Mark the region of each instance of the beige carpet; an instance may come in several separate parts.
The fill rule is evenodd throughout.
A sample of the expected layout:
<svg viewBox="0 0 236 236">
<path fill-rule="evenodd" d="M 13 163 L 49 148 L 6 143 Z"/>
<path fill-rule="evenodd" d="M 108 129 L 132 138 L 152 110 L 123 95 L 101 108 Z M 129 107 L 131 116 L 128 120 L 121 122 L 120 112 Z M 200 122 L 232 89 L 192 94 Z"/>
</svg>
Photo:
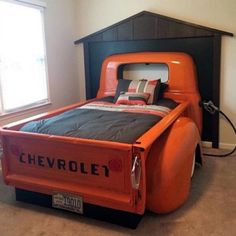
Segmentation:
<svg viewBox="0 0 236 236">
<path fill-rule="evenodd" d="M 186 235 L 191 236 L 216 236 L 220 235 L 225 236 L 236 236 L 236 156 L 224 158 L 205 158 L 205 163 L 204 167 L 196 170 L 192 182 L 192 187 L 190 196 L 185 205 L 173 213 L 166 215 L 158 215 L 148 212 L 144 216 L 137 229 L 133 230 L 103 222 L 67 213 L 15 201 L 14 188 L 4 185 L 0 176 L 0 236 L 54 236 L 99 235 L 150 235 L 167 236 L 178 235 L 182 236 Z"/>
</svg>

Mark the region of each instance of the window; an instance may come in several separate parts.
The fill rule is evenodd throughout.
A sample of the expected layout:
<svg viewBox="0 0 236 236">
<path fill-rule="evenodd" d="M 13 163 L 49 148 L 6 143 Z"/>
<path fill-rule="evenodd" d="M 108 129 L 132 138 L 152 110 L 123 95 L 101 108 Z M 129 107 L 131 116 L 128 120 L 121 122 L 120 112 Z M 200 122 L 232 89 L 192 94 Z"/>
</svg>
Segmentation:
<svg viewBox="0 0 236 236">
<path fill-rule="evenodd" d="M 12 112 L 22 110 L 43 104 L 48 103 L 48 94 L 46 60 L 43 19 L 43 7 L 37 6 L 41 1 L 32 0 L 12 1 L 0 0 L 0 115 L 6 114 Z"/>
<path fill-rule="evenodd" d="M 153 80 L 161 78 L 161 82 L 167 82 L 168 80 L 169 73 L 169 69 L 167 65 L 166 64 L 158 63 L 152 64 L 154 63 L 134 63 L 132 64 L 126 64 L 123 69 L 123 78 L 133 80 L 138 79 L 136 80 L 145 79 Z"/>
</svg>

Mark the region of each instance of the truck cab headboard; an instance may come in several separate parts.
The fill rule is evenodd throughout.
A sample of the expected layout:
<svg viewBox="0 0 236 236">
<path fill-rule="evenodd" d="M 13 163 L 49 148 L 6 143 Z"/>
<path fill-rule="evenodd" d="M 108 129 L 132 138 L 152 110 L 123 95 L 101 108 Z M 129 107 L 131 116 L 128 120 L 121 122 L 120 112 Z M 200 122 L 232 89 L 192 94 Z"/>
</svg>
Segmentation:
<svg viewBox="0 0 236 236">
<path fill-rule="evenodd" d="M 166 64 L 169 70 L 168 77 L 168 90 L 164 93 L 164 97 L 171 98 L 177 101 L 188 101 L 190 105 L 187 111 L 187 115 L 194 120 L 201 134 L 202 124 L 202 113 L 199 104 L 200 100 L 200 96 L 198 88 L 196 70 L 192 57 L 185 53 L 173 52 L 139 52 L 137 53 L 132 53 L 118 54 L 110 56 L 103 61 L 100 80 L 100 86 L 96 97 L 112 96 L 115 94 L 116 88 L 118 81 L 118 68 L 123 65 L 129 64 L 148 63 Z"/>
</svg>

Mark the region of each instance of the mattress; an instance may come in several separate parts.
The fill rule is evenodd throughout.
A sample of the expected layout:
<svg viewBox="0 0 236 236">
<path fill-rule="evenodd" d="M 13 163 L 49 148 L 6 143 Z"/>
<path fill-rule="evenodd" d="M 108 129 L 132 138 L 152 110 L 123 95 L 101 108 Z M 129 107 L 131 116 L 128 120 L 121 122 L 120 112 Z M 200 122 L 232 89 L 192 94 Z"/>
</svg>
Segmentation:
<svg viewBox="0 0 236 236">
<path fill-rule="evenodd" d="M 21 129 L 21 131 L 26 132 L 73 137 L 119 142 L 132 144 L 143 134 L 163 118 L 170 113 L 173 108 L 177 106 L 177 103 L 169 99 L 161 99 L 157 105 L 147 105 L 143 106 L 137 105 L 117 105 L 112 102 L 112 98 L 106 97 L 89 103 L 77 108 L 65 112 L 50 118 L 30 122 L 24 125 Z"/>
</svg>

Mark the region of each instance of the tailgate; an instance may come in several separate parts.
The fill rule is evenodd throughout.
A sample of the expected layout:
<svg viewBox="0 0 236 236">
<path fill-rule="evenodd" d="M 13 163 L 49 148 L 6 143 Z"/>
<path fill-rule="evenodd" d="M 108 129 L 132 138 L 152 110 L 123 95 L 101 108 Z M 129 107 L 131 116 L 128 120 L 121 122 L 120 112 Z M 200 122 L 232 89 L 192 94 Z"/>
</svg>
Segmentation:
<svg viewBox="0 0 236 236">
<path fill-rule="evenodd" d="M 112 142 L 53 136 L 38 134 L 30 134 L 14 131 L 2 130 L 1 134 L 4 153 L 2 161 L 3 169 L 3 174 L 5 182 L 16 187 L 28 190 L 52 195 L 57 192 L 77 195 L 82 198 L 84 202 L 120 210 L 142 214 L 145 208 L 145 175 L 143 172 L 141 184 L 135 187 L 131 182 L 131 173 L 134 163 L 134 157 L 138 155 L 131 144 L 124 144 Z M 142 165 L 144 170 L 146 165 L 143 161 Z"/>
</svg>

